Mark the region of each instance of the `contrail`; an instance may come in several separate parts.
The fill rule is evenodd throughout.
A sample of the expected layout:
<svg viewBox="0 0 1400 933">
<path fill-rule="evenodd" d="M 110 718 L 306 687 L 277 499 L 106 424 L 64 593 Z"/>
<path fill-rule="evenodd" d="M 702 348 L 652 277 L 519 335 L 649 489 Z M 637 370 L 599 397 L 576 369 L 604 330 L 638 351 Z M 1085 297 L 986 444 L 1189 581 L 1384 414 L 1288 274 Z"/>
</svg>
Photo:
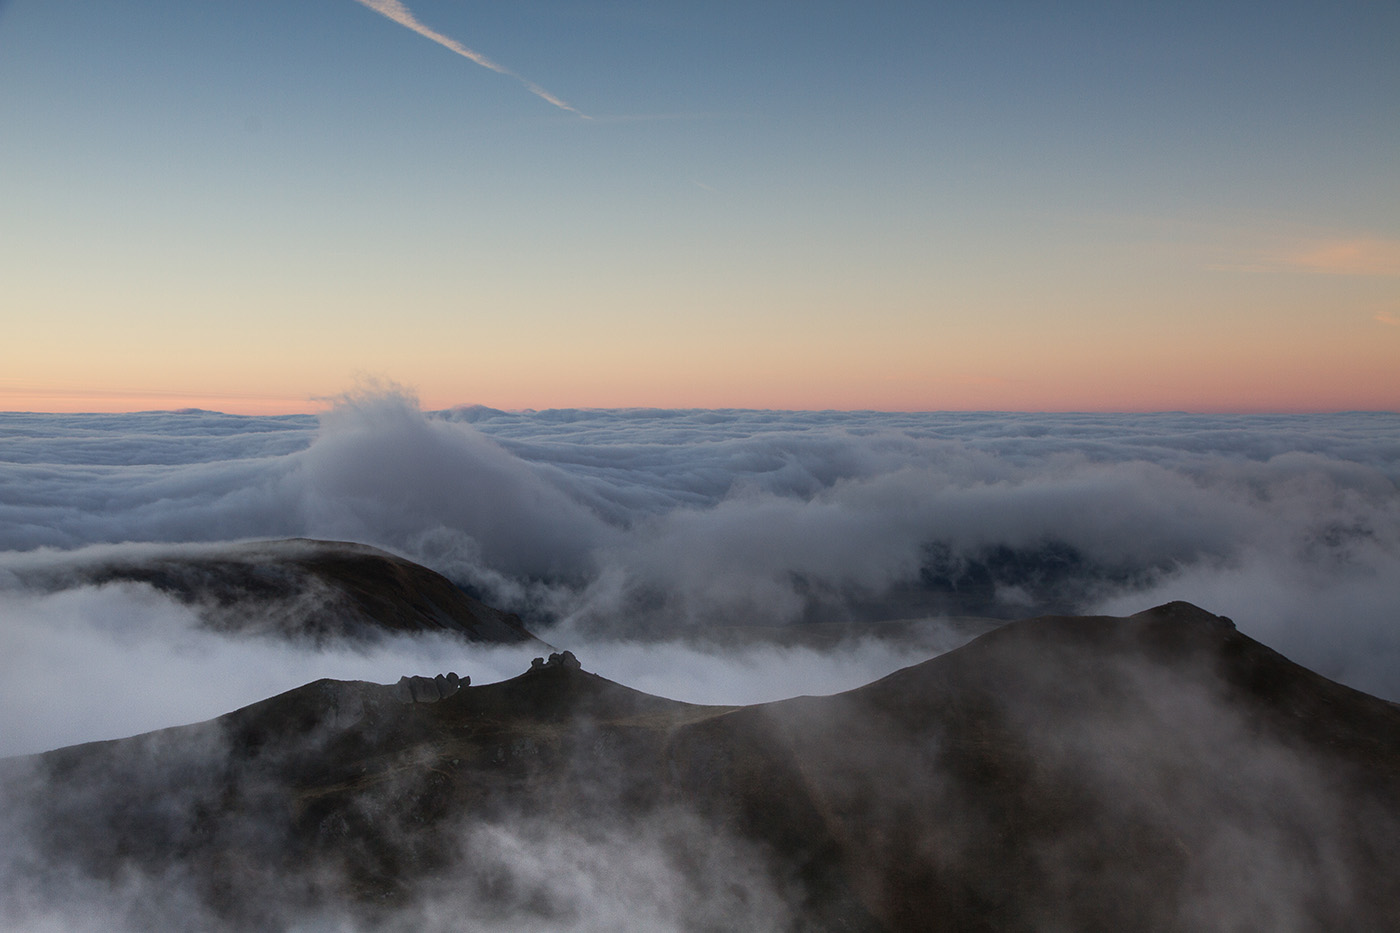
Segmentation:
<svg viewBox="0 0 1400 933">
<path fill-rule="evenodd" d="M 585 119 L 592 119 L 538 85 L 449 37 L 424 26 L 400 0 L 355 0 L 363 5 L 413 31 L 439 44 L 485 68 L 517 80 L 530 92 L 559 108 L 576 114 Z"/>
</svg>

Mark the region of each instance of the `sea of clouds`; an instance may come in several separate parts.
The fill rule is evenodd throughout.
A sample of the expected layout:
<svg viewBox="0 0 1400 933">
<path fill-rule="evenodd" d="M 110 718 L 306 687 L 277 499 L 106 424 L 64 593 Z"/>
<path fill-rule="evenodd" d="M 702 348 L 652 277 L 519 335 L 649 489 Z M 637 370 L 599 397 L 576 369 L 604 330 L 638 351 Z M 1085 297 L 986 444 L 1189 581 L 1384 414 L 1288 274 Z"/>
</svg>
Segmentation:
<svg viewBox="0 0 1400 933">
<path fill-rule="evenodd" d="M 691 701 L 735 703 L 846 689 L 922 658 L 914 648 L 859 641 L 834 652 L 754 646 L 732 651 L 678 636 L 743 626 L 961 615 L 1012 617 L 1062 611 L 1126 614 L 1177 598 L 1233 618 L 1241 630 L 1327 676 L 1393 700 L 1400 696 L 1400 416 L 1392 413 L 1257 416 L 609 410 L 506 412 L 476 407 L 424 413 L 409 392 L 379 388 L 346 395 L 320 416 L 246 417 L 200 411 L 105 415 L 0 414 L 0 756 L 206 718 L 321 676 L 393 682 L 401 674 L 457 669 L 483 682 L 516 673 L 529 663 L 520 650 L 474 651 L 430 639 L 395 639 L 368 647 L 291 645 L 219 636 L 200 627 L 194 610 L 138 583 L 34 590 L 25 573 L 102 553 L 293 536 L 359 541 L 420 561 L 525 620 L 553 644 L 574 649 L 588 668 L 641 689 Z"/>
</svg>

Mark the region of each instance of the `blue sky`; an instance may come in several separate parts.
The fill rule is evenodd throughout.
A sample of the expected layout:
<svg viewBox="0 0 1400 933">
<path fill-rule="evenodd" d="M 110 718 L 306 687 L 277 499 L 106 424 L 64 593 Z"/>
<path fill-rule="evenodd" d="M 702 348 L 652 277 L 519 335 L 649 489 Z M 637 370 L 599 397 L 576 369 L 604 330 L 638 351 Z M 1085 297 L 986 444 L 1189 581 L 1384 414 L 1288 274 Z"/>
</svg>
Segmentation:
<svg viewBox="0 0 1400 933">
<path fill-rule="evenodd" d="M 416 384 L 430 402 L 514 406 L 652 404 L 926 408 L 1395 407 L 1400 391 L 1387 365 L 1400 357 L 1400 119 L 1400 10 L 1392 4 L 702 4 L 409 2 L 416 20 L 569 102 L 585 120 L 352 0 L 218 4 L 10 1 L 0 13 L 0 190 L 7 303 L 21 326 L 4 358 L 3 395 L 52 398 L 217 398 L 285 404 L 337 391 L 362 372 Z M 1188 373 L 1146 392 L 1133 374 L 1162 368 L 1194 347 L 1209 348 L 1207 373 L 1235 359 L 1234 381 Z M 1094 360 L 1121 360 L 1090 381 L 1082 375 Z M 1276 386 L 1309 377 L 1292 395 Z"/>
</svg>

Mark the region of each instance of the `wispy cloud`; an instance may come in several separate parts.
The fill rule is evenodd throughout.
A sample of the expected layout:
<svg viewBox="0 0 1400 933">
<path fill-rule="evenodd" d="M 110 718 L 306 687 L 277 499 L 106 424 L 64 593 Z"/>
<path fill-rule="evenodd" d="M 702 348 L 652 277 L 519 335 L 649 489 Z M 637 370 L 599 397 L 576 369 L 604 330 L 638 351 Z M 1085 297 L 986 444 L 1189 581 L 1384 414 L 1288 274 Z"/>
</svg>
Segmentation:
<svg viewBox="0 0 1400 933">
<path fill-rule="evenodd" d="M 1300 246 L 1279 257 L 1284 264 L 1311 272 L 1340 275 L 1400 276 L 1400 241 L 1372 237 L 1314 241 Z"/>
<path fill-rule="evenodd" d="M 587 119 L 591 118 L 537 84 L 453 39 L 422 24 L 400 0 L 355 0 L 363 5 L 489 70 L 516 79 L 530 92 L 559 108 Z"/>
<path fill-rule="evenodd" d="M 1382 311 L 1375 314 L 1374 319 L 1380 323 L 1392 326 L 1400 326 L 1400 315 L 1386 311 Z"/>
</svg>

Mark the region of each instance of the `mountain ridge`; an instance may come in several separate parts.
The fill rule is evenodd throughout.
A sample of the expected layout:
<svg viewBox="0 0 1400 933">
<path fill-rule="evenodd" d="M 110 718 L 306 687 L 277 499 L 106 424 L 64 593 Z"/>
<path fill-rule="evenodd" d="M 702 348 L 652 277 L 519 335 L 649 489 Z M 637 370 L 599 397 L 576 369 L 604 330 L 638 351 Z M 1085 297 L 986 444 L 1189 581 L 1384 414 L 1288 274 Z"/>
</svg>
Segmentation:
<svg viewBox="0 0 1400 933">
<path fill-rule="evenodd" d="M 707 898 L 727 906 L 719 922 L 695 896 L 680 929 L 734 928 L 765 919 L 775 928 L 851 930 L 1274 929 L 1379 928 L 1400 909 L 1400 718 L 1400 707 L 1321 678 L 1239 632 L 1229 621 L 1184 603 L 1171 603 L 1128 617 L 1043 617 L 1010 623 L 959 648 L 844 693 L 745 706 L 701 706 L 650 696 L 555 659 L 500 683 L 468 687 L 432 703 L 404 702 L 389 685 L 319 680 L 202 724 L 36 755 L 20 764 L 32 793 L 17 795 L 45 863 L 100 879 L 127 873 L 158 879 L 178 864 L 206 918 L 232 930 L 330 913 L 374 929 L 449 889 L 453 905 L 512 923 L 586 927 L 587 910 L 561 908 L 557 889 L 521 894 L 528 859 L 498 841 L 515 826 L 546 827 L 531 856 L 621 837 L 623 853 L 651 839 L 651 864 L 693 867 L 721 851 Z"/>
<path fill-rule="evenodd" d="M 20 576 L 26 584 L 37 589 L 120 583 L 146 584 L 195 610 L 205 627 L 224 634 L 269 636 L 322 643 L 338 640 L 368 642 L 394 634 L 445 633 L 481 644 L 545 644 L 528 631 L 519 616 L 496 609 L 471 596 L 442 574 L 376 547 L 355 542 L 302 538 L 246 540 L 202 548 L 145 546 L 130 554 L 116 552 L 77 556 L 48 567 L 31 567 Z"/>
</svg>

